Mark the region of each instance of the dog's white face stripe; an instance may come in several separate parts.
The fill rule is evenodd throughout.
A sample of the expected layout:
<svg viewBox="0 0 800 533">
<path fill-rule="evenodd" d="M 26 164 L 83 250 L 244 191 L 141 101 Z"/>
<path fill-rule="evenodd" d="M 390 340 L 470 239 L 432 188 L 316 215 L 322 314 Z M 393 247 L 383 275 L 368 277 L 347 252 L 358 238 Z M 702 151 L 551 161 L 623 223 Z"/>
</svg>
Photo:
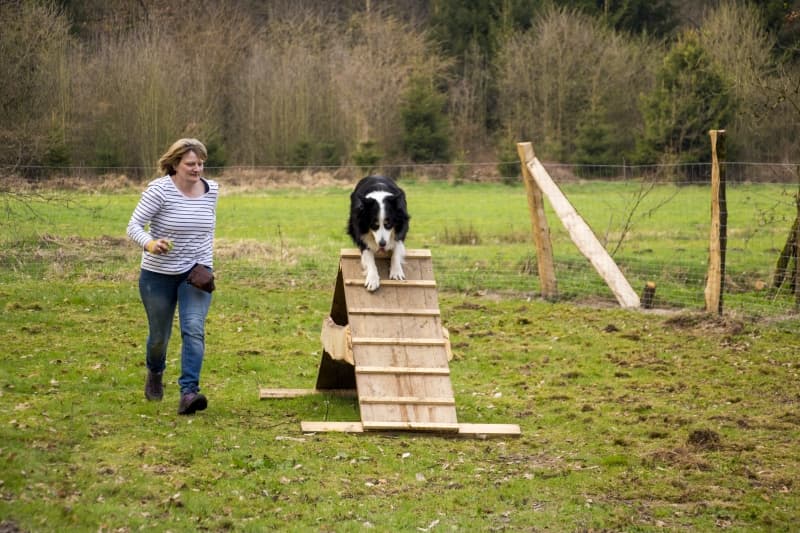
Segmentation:
<svg viewBox="0 0 800 533">
<path fill-rule="evenodd" d="M 384 203 L 385 198 L 392 195 L 391 193 L 384 191 L 375 191 L 366 196 L 378 202 L 380 209 L 378 219 L 379 228 L 376 230 L 370 230 L 370 234 L 374 240 L 377 248 L 381 247 L 380 242 L 382 241 L 386 244 L 382 247 L 388 250 L 394 249 L 393 229 L 388 231 L 385 227 L 385 219 L 386 215 Z"/>
</svg>

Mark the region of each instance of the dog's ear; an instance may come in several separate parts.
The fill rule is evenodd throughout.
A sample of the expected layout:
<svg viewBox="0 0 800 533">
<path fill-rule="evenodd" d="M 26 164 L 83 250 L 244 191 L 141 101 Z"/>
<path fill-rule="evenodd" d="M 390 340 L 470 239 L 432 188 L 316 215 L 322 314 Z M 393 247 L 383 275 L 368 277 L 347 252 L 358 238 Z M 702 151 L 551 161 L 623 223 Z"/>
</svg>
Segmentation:
<svg viewBox="0 0 800 533">
<path fill-rule="evenodd" d="M 364 205 L 365 197 L 354 192 L 351 195 L 351 209 L 355 212 L 360 212 L 364 210 Z"/>
<path fill-rule="evenodd" d="M 391 203 L 395 210 L 403 213 L 407 213 L 407 207 L 405 193 L 401 190 L 394 194 L 386 200 Z"/>
<path fill-rule="evenodd" d="M 399 193 L 396 198 L 396 207 L 404 212 L 407 212 L 406 196 L 403 190 L 400 190 Z"/>
</svg>

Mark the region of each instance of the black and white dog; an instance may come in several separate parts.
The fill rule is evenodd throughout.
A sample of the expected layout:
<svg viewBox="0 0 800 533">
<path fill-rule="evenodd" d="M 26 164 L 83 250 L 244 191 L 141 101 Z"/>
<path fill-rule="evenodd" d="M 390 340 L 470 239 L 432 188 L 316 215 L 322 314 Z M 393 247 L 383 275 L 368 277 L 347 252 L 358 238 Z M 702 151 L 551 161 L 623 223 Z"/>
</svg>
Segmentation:
<svg viewBox="0 0 800 533">
<path fill-rule="evenodd" d="M 398 187 L 392 179 L 381 176 L 367 176 L 359 181 L 351 195 L 351 205 L 347 232 L 361 252 L 361 261 L 365 274 L 365 286 L 368 291 L 376 291 L 381 284 L 375 260 L 375 253 L 391 253 L 390 279 L 405 280 L 403 268 L 405 253 L 404 240 L 408 231 L 410 216 L 407 211 L 405 192 Z"/>
</svg>

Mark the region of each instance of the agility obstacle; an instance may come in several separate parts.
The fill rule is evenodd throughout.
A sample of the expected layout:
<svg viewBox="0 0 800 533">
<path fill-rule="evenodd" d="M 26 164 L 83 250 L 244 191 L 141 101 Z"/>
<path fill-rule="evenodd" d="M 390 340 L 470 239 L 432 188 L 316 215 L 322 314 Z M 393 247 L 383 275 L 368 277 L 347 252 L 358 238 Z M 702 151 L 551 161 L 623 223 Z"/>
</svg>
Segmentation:
<svg viewBox="0 0 800 533">
<path fill-rule="evenodd" d="M 430 250 L 407 250 L 404 270 L 407 280 L 389 280 L 389 256 L 375 257 L 381 279 L 380 289 L 372 293 L 365 289 L 359 249 L 342 249 L 330 316 L 323 322 L 321 337 L 323 348 L 315 389 L 260 389 L 260 398 L 283 398 L 311 394 L 353 395 L 358 398 L 361 422 L 303 421 L 300 426 L 304 432 L 429 431 L 469 436 L 520 435 L 520 429 L 517 424 L 464 424 L 458 422 L 449 368 L 450 352 L 449 336 L 441 321 Z"/>
</svg>

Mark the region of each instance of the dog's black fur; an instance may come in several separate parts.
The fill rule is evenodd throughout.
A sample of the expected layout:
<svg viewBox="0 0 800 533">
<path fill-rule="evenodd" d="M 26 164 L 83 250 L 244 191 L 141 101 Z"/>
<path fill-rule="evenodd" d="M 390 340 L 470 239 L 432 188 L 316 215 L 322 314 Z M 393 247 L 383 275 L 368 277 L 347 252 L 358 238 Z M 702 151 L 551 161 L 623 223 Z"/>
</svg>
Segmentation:
<svg viewBox="0 0 800 533">
<path fill-rule="evenodd" d="M 351 204 L 347 232 L 361 252 L 361 259 L 366 277 L 365 286 L 370 292 L 379 289 L 380 282 L 375 260 L 375 253 L 387 252 L 391 254 L 390 278 L 402 280 L 405 276 L 402 267 L 405 256 L 404 241 L 408 231 L 410 218 L 407 208 L 405 193 L 392 179 L 382 176 L 368 176 L 360 180 L 351 194 Z"/>
</svg>

